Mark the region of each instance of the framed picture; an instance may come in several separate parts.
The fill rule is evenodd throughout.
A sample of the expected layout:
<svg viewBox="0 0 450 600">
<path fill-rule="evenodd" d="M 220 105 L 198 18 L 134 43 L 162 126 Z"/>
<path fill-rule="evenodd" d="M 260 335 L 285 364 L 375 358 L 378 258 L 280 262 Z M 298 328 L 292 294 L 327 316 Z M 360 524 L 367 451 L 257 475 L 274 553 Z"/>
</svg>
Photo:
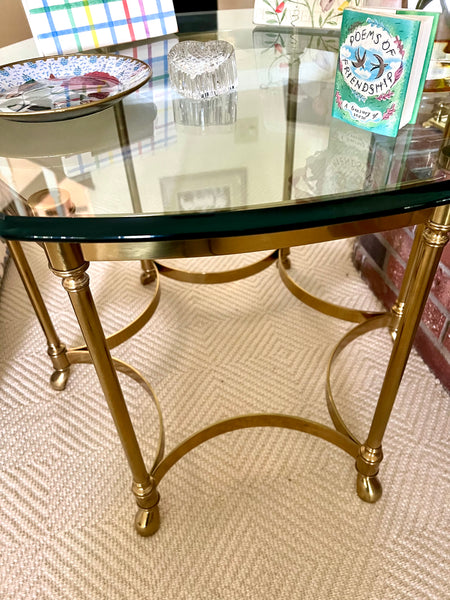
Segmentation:
<svg viewBox="0 0 450 600">
<path fill-rule="evenodd" d="M 166 212 L 199 212 L 213 210 L 224 210 L 231 207 L 246 204 L 247 200 L 247 171 L 243 168 L 232 169 L 162 178 L 160 182 L 163 205 Z"/>
</svg>

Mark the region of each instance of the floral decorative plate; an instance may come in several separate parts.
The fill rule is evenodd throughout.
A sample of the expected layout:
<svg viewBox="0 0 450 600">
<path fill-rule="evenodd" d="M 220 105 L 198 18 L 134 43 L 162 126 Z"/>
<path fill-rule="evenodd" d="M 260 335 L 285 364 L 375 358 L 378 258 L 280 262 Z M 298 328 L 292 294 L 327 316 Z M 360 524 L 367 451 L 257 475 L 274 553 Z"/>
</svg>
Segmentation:
<svg viewBox="0 0 450 600">
<path fill-rule="evenodd" d="M 37 122 L 63 120 L 82 116 L 105 109 L 126 95 L 135 91 L 150 79 L 153 70 L 145 63 L 135 58 L 117 55 L 87 54 L 74 54 L 72 55 L 41 58 L 0 66 L 0 116 L 11 120 Z"/>
</svg>

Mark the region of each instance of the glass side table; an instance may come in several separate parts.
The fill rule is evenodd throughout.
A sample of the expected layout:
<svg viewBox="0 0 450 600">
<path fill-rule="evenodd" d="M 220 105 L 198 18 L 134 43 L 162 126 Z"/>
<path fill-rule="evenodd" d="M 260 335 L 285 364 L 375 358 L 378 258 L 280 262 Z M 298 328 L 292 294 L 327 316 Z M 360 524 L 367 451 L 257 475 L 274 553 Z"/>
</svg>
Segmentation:
<svg viewBox="0 0 450 600">
<path fill-rule="evenodd" d="M 326 62 L 337 38 L 327 38 L 327 56 L 322 55 L 323 35 L 296 33 L 296 52 L 282 57 L 290 63 L 274 72 L 273 62 L 267 62 L 267 38 L 249 28 L 212 34 L 225 37 L 235 48 L 239 82 L 236 120 L 231 130 L 204 129 L 174 123 L 172 102 L 176 99 L 166 75 L 155 79 L 116 108 L 73 121 L 35 124 L 32 134 L 26 123 L 0 122 L 0 154 L 6 166 L 0 191 L 10 204 L 0 218 L 0 236 L 7 241 L 47 338 L 54 369 L 52 385 L 62 390 L 73 364 L 93 362 L 132 473 L 132 488 L 138 507 L 135 525 L 140 535 L 151 535 L 159 528 L 159 484 L 172 466 L 195 447 L 225 432 L 253 427 L 280 427 L 306 432 L 336 445 L 356 460 L 358 496 L 372 503 L 382 495 L 378 474 L 382 456 L 382 441 L 436 267 L 450 231 L 450 195 L 448 174 L 440 164 L 440 155 L 421 154 L 414 159 L 434 162 L 432 176 L 409 178 L 408 162 L 415 149 L 413 129 L 407 144 L 382 140 L 363 131 L 335 123 L 329 116 L 327 101 L 332 85 Z M 239 415 L 197 431 L 166 454 L 162 411 L 148 381 L 131 366 L 112 357 L 110 350 L 130 337 L 154 313 L 159 297 L 159 284 L 152 303 L 134 323 L 107 339 L 89 288 L 88 261 L 143 260 L 145 281 L 164 272 L 158 261 L 169 258 L 235 254 L 259 250 L 271 251 L 267 264 L 277 261 L 282 281 L 294 294 L 320 311 L 357 324 L 331 353 L 333 360 L 356 336 L 386 326 L 394 337 L 391 356 L 368 435 L 360 441 L 347 427 L 328 388 L 328 404 L 335 428 L 294 415 L 274 414 Z M 303 292 L 288 274 L 290 247 L 336 239 L 417 224 L 416 239 L 397 302 L 390 313 L 369 313 L 324 302 Z M 33 241 L 43 246 L 53 273 L 63 282 L 86 344 L 69 350 L 60 342 L 20 248 L 20 241 Z M 118 370 L 137 380 L 152 397 L 159 412 L 160 435 L 151 467 L 146 466 L 117 375 Z M 44 181 L 68 191 L 73 210 L 38 214 L 32 201 Z M 137 43 L 128 50 L 133 54 L 155 56 L 158 46 Z M 156 104 L 156 119 L 150 124 L 145 117 L 149 102 Z M 307 66 L 311 77 L 306 88 L 298 74 Z M 216 281 L 228 280 L 229 275 L 218 274 Z M 447 147 L 446 134 L 442 132 L 442 148 Z"/>
</svg>

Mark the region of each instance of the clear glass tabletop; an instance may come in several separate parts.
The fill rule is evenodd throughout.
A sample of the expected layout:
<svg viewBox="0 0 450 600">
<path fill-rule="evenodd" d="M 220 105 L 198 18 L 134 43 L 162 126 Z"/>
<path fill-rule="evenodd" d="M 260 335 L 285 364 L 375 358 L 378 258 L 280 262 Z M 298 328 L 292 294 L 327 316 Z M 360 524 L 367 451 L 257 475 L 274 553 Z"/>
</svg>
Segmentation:
<svg viewBox="0 0 450 600">
<path fill-rule="evenodd" d="M 224 26 L 211 13 L 194 15 L 196 29 L 208 29 L 215 20 L 218 24 L 217 30 L 186 33 L 101 51 L 136 57 L 152 65 L 153 75 L 149 83 L 112 107 L 91 115 L 57 122 L 25 123 L 0 118 L 0 236 L 8 239 L 87 242 L 131 240 L 169 240 L 174 238 L 228 236 L 299 229 L 391 215 L 432 207 L 450 199 L 449 173 L 438 167 L 438 155 L 444 134 L 441 129 L 423 127 L 440 95 L 424 93 L 418 123 L 404 127 L 395 139 L 373 134 L 330 118 L 338 45 L 338 34 L 317 31 L 269 30 L 251 24 L 251 11 L 235 11 L 235 27 Z M 185 40 L 225 40 L 235 48 L 238 89 L 209 100 L 192 100 L 179 95 L 170 85 L 167 54 L 176 43 Z"/>
</svg>

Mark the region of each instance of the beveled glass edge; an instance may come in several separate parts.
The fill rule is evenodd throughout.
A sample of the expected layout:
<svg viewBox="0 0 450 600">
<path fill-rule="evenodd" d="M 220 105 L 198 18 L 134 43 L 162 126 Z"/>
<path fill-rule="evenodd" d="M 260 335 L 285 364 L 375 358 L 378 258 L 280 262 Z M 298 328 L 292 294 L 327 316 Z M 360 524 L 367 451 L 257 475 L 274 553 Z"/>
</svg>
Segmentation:
<svg viewBox="0 0 450 600">
<path fill-rule="evenodd" d="M 198 213 L 127 216 L 106 216 L 71 218 L 67 217 L 24 217 L 13 215 L 0 214 L 0 237 L 12 240 L 54 242 L 77 242 L 158 241 L 193 240 L 202 238 L 229 237 L 244 235 L 270 234 L 277 232 L 328 226 L 348 222 L 418 211 L 450 203 L 450 181 L 446 179 L 420 185 L 371 194 L 361 194 L 348 197 L 297 203 L 267 207 Z"/>
</svg>

